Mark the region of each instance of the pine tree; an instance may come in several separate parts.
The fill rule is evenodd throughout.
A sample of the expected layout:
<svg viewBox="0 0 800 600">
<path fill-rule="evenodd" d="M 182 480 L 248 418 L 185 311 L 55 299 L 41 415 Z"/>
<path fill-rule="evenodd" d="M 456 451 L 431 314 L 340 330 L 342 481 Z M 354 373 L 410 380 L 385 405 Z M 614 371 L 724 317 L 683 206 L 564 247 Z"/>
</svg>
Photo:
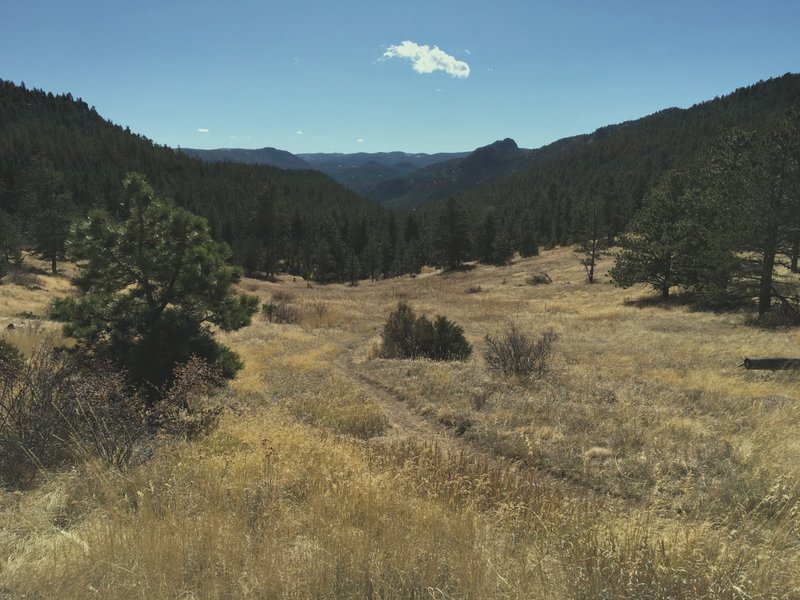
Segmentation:
<svg viewBox="0 0 800 600">
<path fill-rule="evenodd" d="M 574 236 L 577 241 L 574 247 L 574 251 L 578 256 L 580 264 L 584 267 L 589 285 L 595 281 L 595 269 L 597 262 L 601 260 L 607 244 L 608 229 L 604 213 L 605 209 L 604 203 L 599 200 L 592 200 L 579 205 L 577 209 L 577 223 Z"/>
<path fill-rule="evenodd" d="M 641 283 L 649 284 L 661 294 L 662 298 L 667 298 L 673 286 L 686 284 L 693 280 L 692 275 L 686 271 L 688 249 L 687 242 L 689 228 L 686 195 L 687 177 L 684 173 L 673 171 L 666 174 L 659 183 L 648 195 L 643 206 L 634 217 L 628 229 L 618 240 L 622 250 L 617 254 L 615 265 L 609 272 L 615 285 L 625 288 Z"/>
<path fill-rule="evenodd" d="M 213 339 L 210 327 L 215 325 L 223 330 L 235 330 L 247 325 L 258 304 L 257 297 L 231 295 L 231 285 L 238 280 L 238 273 L 225 263 L 232 253 L 227 245 L 212 240 L 205 220 L 157 196 L 142 175 L 130 174 L 124 182 L 130 196 L 124 220 L 118 221 L 104 211 L 95 210 L 78 226 L 70 243 L 71 252 L 79 262 L 80 273 L 75 282 L 84 295 L 77 298 L 66 298 L 55 302 L 53 316 L 65 322 L 64 334 L 77 340 L 76 351 L 85 357 L 106 360 L 126 370 L 132 380 L 152 396 L 170 379 L 175 366 L 195 355 L 217 366 L 227 378 L 232 378 L 243 364 L 233 351 Z"/>
<path fill-rule="evenodd" d="M 35 249 L 41 257 L 51 262 L 51 270 L 53 274 L 57 273 L 58 260 L 63 259 L 71 221 L 76 211 L 63 174 L 55 170 L 48 160 L 37 157 L 24 172 L 23 177 L 24 211 L 26 215 L 27 228 Z"/>
<path fill-rule="evenodd" d="M 463 261 L 467 259 L 471 246 L 468 223 L 465 213 L 454 197 L 448 199 L 444 209 L 439 216 L 436 229 L 436 244 L 441 263 L 448 269 L 457 269 Z"/>
<path fill-rule="evenodd" d="M 485 263 L 494 263 L 495 244 L 497 235 L 496 228 L 496 221 L 493 211 L 487 211 L 480 224 L 475 238 L 476 242 L 478 259 Z"/>
</svg>

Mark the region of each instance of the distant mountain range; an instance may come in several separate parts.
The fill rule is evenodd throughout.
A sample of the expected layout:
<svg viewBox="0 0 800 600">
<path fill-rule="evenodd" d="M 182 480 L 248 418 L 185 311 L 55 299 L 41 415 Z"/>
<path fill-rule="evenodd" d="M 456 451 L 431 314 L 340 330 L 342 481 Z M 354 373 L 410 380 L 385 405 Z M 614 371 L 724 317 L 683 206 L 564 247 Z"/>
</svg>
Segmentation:
<svg viewBox="0 0 800 600">
<path fill-rule="evenodd" d="M 282 169 L 301 170 L 314 168 L 302 158 L 287 151 L 269 147 L 258 149 L 223 148 L 208 150 L 185 148 L 180 148 L 184 153 L 208 162 L 226 162 L 274 166 Z"/>
<path fill-rule="evenodd" d="M 267 164 L 286 169 L 313 169 L 323 172 L 366 198 L 393 209 L 405 210 L 439 202 L 451 196 L 458 196 L 475 209 L 492 205 L 525 206 L 540 215 L 547 213 L 547 221 L 569 221 L 574 199 L 584 197 L 593 188 L 601 187 L 603 195 L 615 198 L 615 228 L 623 226 L 639 205 L 643 194 L 666 169 L 683 166 L 692 161 L 697 151 L 729 127 L 759 128 L 800 104 L 800 75 L 788 74 L 781 77 L 761 82 L 686 109 L 669 108 L 639 119 L 599 128 L 594 132 L 562 139 L 534 150 L 522 149 L 509 137 L 467 153 L 411 154 L 399 152 L 343 154 L 302 154 L 297 156 L 272 148 L 257 149 L 183 150 L 204 160 Z M 552 225 L 548 236 L 563 240 L 565 227 Z"/>
<path fill-rule="evenodd" d="M 617 216 L 621 227 L 640 203 L 643 192 L 667 169 L 687 164 L 702 146 L 730 127 L 758 128 L 799 104 L 800 75 L 787 74 L 684 109 L 669 108 L 639 119 L 599 128 L 594 132 L 562 139 L 534 150 L 521 149 L 510 137 L 469 152 L 429 154 L 412 154 L 400 152 L 337 154 L 320 153 L 295 155 L 272 148 L 253 150 L 232 149 L 204 150 L 182 149 L 187 153 L 205 160 L 267 164 L 286 169 L 313 169 L 323 172 L 365 197 L 390 208 L 405 210 L 441 201 L 451 196 L 461 196 L 472 206 L 513 204 L 538 205 L 543 202 L 563 204 L 571 198 L 583 197 L 589 188 L 602 184 L 605 194 L 616 195 L 627 207 Z M 571 209 L 566 205 L 557 210 L 562 219 Z M 545 190 L 550 200 L 537 200 Z"/>
<path fill-rule="evenodd" d="M 365 153 L 313 153 L 296 155 L 286 151 L 270 147 L 258 149 L 223 148 L 207 150 L 186 148 L 179 149 L 184 153 L 208 162 L 225 162 L 267 165 L 285 169 L 298 170 L 307 169 L 319 171 L 332 177 L 347 187 L 368 197 L 368 191 L 386 181 L 404 177 L 419 170 L 442 162 L 459 159 L 468 156 L 468 152 L 456 153 L 439 153 L 435 154 L 395 152 Z"/>
<path fill-rule="evenodd" d="M 380 204 L 400 210 L 412 208 L 488 184 L 545 160 L 558 156 L 585 142 L 589 135 L 562 139 L 538 150 L 520 149 L 513 139 L 507 138 L 479 148 L 471 152 L 433 154 L 393 152 L 344 154 L 340 153 L 316 153 L 295 155 L 275 148 L 249 149 L 226 148 L 209 150 L 181 148 L 185 153 L 209 162 L 225 161 L 229 162 L 268 165 L 286 169 L 311 169 L 323 172 L 351 189 Z"/>
</svg>

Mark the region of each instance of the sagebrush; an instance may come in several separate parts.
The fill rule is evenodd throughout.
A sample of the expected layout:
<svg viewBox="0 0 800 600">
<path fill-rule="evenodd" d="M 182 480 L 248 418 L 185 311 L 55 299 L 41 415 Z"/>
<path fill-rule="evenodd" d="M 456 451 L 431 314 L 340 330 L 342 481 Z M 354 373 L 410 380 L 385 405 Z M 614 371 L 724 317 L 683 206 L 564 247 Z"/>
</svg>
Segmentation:
<svg viewBox="0 0 800 600">
<path fill-rule="evenodd" d="M 549 360 L 553 352 L 554 344 L 558 338 L 558 334 L 551 328 L 544 331 L 538 339 L 533 339 L 521 331 L 516 325 L 512 324 L 504 333 L 496 337 L 489 335 L 484 336 L 485 342 L 484 357 L 489 369 L 510 376 L 528 377 L 532 376 L 537 377 L 542 376 L 547 370 L 549 366 Z"/>
</svg>

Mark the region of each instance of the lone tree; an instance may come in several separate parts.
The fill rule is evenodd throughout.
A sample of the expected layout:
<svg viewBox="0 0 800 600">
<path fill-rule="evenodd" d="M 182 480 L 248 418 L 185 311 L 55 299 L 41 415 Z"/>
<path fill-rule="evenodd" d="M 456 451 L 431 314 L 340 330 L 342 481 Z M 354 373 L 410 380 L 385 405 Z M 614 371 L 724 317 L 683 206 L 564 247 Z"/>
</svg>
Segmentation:
<svg viewBox="0 0 800 600">
<path fill-rule="evenodd" d="M 236 270 L 225 263 L 232 253 L 227 244 L 212 241 L 206 220 L 174 205 L 171 201 L 157 197 L 142 175 L 130 173 L 123 182 L 129 197 L 122 209 L 124 220 L 116 220 L 103 211 L 93 211 L 73 232 L 70 242 L 71 254 L 79 261 L 80 273 L 75 282 L 83 293 L 82 297 L 60 299 L 54 304 L 53 316 L 65 322 L 65 334 L 78 340 L 76 351 L 86 357 L 107 360 L 125 369 L 135 384 L 148 388 L 151 396 L 168 383 L 175 366 L 195 355 L 220 368 L 225 377 L 232 378 L 242 366 L 241 360 L 232 350 L 214 340 L 210 329 L 213 325 L 225 330 L 236 330 L 248 324 L 257 307 L 257 298 L 250 296 L 233 296 L 230 286 L 239 279 Z"/>
<path fill-rule="evenodd" d="M 608 229 L 604 213 L 605 207 L 600 200 L 583 202 L 577 209 L 577 221 L 575 227 L 576 242 L 574 249 L 580 263 L 584 267 L 587 277 L 587 282 L 591 284 L 595 283 L 595 270 L 597 262 L 601 260 L 607 245 Z"/>
</svg>

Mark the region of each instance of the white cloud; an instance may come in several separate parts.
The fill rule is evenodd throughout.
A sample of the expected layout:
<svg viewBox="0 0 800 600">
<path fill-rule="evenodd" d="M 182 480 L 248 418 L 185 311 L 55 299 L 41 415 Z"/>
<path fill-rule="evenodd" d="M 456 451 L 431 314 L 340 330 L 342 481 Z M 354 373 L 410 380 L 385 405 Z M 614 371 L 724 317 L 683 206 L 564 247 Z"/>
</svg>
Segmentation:
<svg viewBox="0 0 800 600">
<path fill-rule="evenodd" d="M 209 133 L 209 129 L 207 128 L 198 128 L 197 131 L 199 133 Z"/>
<path fill-rule="evenodd" d="M 415 71 L 422 74 L 428 74 L 438 71 L 443 71 L 452 77 L 465 78 L 470 75 L 470 68 L 468 64 L 449 55 L 436 46 L 432 48 L 427 45 L 420 45 L 410 41 L 404 41 L 400 44 L 391 46 L 382 54 L 382 59 L 397 58 L 403 58 L 411 60 Z"/>
<path fill-rule="evenodd" d="M 298 130 L 294 133 L 299 136 L 303 136 L 304 134 L 305 133 L 301 130 Z"/>
<path fill-rule="evenodd" d="M 469 49 L 465 49 L 464 51 L 467 55 L 471 55 L 471 51 Z"/>
<path fill-rule="evenodd" d="M 360 138 L 356 139 L 357 143 L 364 143 L 364 139 Z"/>
</svg>

